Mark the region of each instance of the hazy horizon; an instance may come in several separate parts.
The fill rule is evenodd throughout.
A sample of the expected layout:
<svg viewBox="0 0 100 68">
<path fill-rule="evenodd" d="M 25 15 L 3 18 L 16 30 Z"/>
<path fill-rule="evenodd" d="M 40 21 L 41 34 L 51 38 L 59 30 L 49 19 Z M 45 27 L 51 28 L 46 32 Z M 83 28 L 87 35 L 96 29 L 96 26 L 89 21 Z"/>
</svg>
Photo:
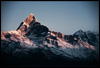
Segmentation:
<svg viewBox="0 0 100 68">
<path fill-rule="evenodd" d="M 81 29 L 84 31 L 90 30 L 93 31 L 99 32 L 99 1 L 1 1 L 1 30 L 5 31 L 16 30 L 17 28 L 23 20 L 25 20 L 31 13 L 34 14 L 38 21 L 39 22 L 44 25 L 48 27 L 50 30 L 60 32 L 64 34 L 72 34 Z"/>
</svg>

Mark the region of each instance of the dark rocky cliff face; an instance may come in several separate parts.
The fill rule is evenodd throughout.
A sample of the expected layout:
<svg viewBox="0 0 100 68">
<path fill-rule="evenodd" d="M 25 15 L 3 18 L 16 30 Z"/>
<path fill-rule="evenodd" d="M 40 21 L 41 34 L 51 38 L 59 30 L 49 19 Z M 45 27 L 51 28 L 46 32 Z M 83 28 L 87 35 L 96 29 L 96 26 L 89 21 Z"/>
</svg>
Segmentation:
<svg viewBox="0 0 100 68">
<path fill-rule="evenodd" d="M 46 26 L 41 25 L 39 22 L 34 22 L 36 23 L 31 24 L 31 27 L 29 27 L 29 30 L 28 33 L 25 35 L 28 36 L 32 34 L 37 36 L 36 37 L 44 36 L 44 38 L 47 34 L 49 30 Z"/>
<path fill-rule="evenodd" d="M 37 20 L 32 14 L 22 22 L 21 23 L 19 27 L 18 27 L 16 31 L 9 31 L 5 32 L 1 31 L 1 50 L 2 66 L 37 66 L 37 67 L 40 66 L 75 66 L 99 66 L 99 33 L 97 33 L 89 31 L 84 31 L 80 30 L 75 33 L 72 35 L 65 35 L 60 32 L 51 31 L 48 27 L 41 24 L 42 23 L 37 22 Z"/>
</svg>

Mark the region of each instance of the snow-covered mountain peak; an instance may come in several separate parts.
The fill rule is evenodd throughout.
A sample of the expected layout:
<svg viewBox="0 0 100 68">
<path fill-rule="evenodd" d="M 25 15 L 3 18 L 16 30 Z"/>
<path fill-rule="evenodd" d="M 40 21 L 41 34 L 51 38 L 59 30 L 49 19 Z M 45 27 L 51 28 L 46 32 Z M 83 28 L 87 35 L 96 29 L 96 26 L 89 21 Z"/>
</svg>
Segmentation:
<svg viewBox="0 0 100 68">
<path fill-rule="evenodd" d="M 82 30 L 80 30 L 71 35 L 65 35 L 60 32 L 56 32 L 51 30 L 46 26 L 45 26 L 38 22 L 34 14 L 30 14 L 30 16 L 29 16 L 23 21 L 21 23 L 17 29 L 18 30 L 13 30 L 5 32 L 1 31 L 1 47 L 2 53 L 4 56 L 2 56 L 6 58 L 10 61 L 14 59 L 16 61 L 12 62 L 12 64 L 14 63 L 18 65 L 19 63 L 19 65 L 23 63 L 24 65 L 28 65 L 29 64 L 34 66 L 35 65 L 42 65 L 43 62 L 45 66 L 47 62 L 47 65 L 54 65 L 56 63 L 58 65 L 64 64 L 66 67 L 66 63 L 68 65 L 69 62 L 75 65 L 75 62 L 82 63 L 89 63 L 85 60 L 92 62 L 90 61 L 96 61 L 96 63 L 98 63 L 99 53 L 99 34 L 94 33 L 90 32 L 86 32 Z M 14 57 L 11 59 L 9 58 Z M 6 54 L 8 56 L 5 56 Z M 7 65 L 9 63 L 8 61 Z M 21 62 L 18 61 L 20 60 Z M 25 61 L 26 59 L 26 63 Z M 79 65 L 78 63 L 77 65 Z M 83 65 L 84 67 L 84 64 Z"/>
</svg>

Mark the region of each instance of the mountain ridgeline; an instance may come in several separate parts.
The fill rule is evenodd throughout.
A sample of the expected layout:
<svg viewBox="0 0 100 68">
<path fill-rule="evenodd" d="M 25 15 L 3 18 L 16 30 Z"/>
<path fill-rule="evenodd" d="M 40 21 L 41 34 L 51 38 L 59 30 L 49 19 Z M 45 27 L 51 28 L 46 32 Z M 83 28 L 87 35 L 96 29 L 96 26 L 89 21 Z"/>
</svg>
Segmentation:
<svg viewBox="0 0 100 68">
<path fill-rule="evenodd" d="M 23 21 L 22 21 L 18 28 L 15 30 L 5 32 L 1 31 L 1 42 L 2 66 L 37 66 L 99 66 L 99 33 L 88 31 L 86 31 L 80 30 L 76 32 L 72 35 L 65 35 L 60 32 L 56 32 L 51 30 L 46 26 L 43 25 L 37 21 L 36 17 L 32 14 L 31 14 Z"/>
</svg>

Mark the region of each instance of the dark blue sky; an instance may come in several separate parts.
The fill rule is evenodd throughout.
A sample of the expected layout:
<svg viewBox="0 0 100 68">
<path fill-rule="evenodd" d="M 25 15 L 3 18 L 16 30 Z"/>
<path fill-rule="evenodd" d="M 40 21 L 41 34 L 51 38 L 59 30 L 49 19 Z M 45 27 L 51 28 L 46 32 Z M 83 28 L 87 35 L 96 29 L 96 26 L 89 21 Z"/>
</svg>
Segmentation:
<svg viewBox="0 0 100 68">
<path fill-rule="evenodd" d="M 79 30 L 80 29 L 84 30 L 84 31 L 88 30 L 95 31 L 99 31 L 99 1 L 2 1 L 1 4 L 1 30 L 6 31 L 12 30 L 16 30 L 17 28 L 23 20 L 27 18 L 32 12 L 40 23 L 46 26 L 51 30 L 59 32 L 62 32 L 64 34 L 72 34 Z"/>
</svg>

